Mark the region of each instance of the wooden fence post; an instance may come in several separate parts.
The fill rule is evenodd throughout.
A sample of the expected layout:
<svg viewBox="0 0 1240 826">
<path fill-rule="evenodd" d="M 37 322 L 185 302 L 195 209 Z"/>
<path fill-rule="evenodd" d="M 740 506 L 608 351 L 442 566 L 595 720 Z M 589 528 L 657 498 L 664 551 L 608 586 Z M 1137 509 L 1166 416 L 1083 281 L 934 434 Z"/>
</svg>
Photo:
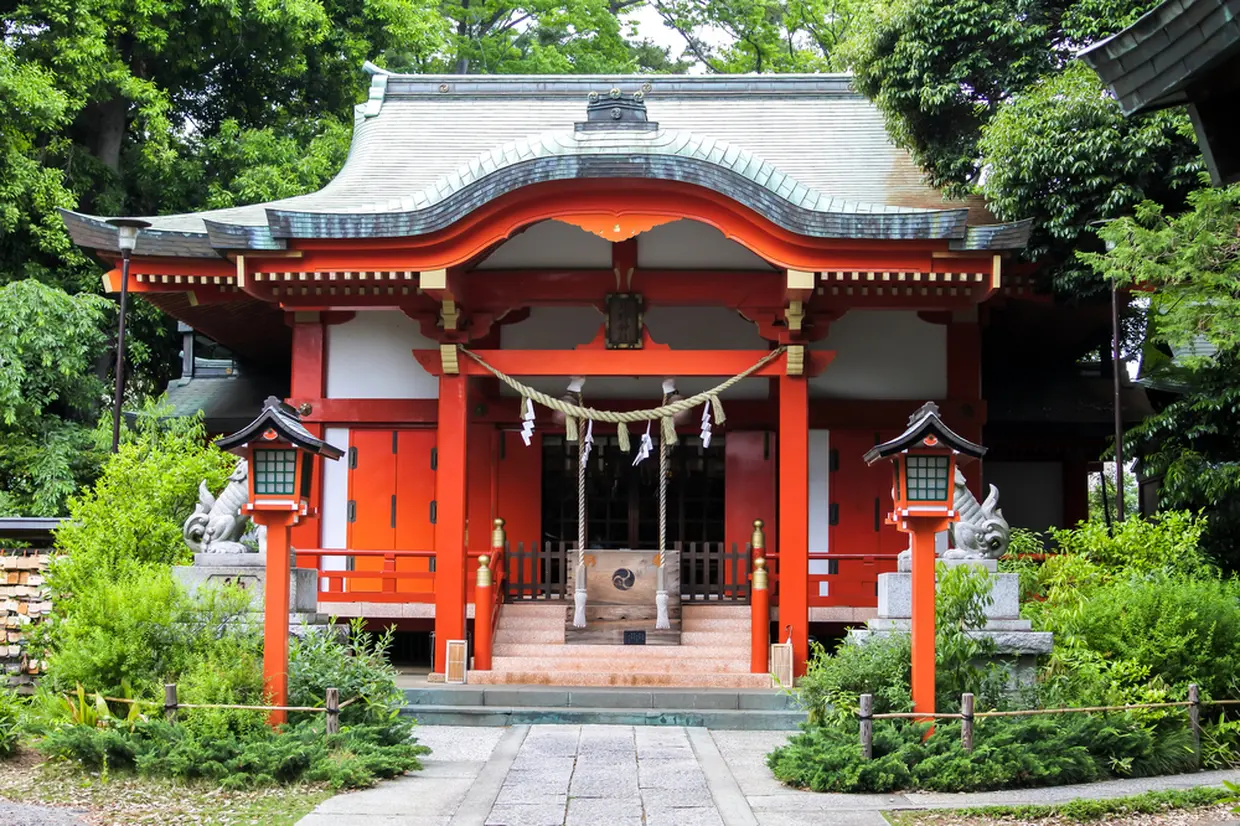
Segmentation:
<svg viewBox="0 0 1240 826">
<path fill-rule="evenodd" d="M 177 723 L 177 711 L 178 707 L 177 690 L 176 683 L 164 685 L 165 696 L 164 709 L 166 719 L 168 723 L 173 724 Z"/>
<path fill-rule="evenodd" d="M 326 713 L 326 732 L 328 735 L 337 734 L 339 731 L 339 692 L 337 688 L 330 687 L 326 689 L 325 703 Z"/>
<path fill-rule="evenodd" d="M 963 693 L 961 700 L 961 712 L 962 718 L 961 741 L 963 749 L 967 752 L 973 751 L 974 719 L 974 695 L 970 693 Z"/>
<path fill-rule="evenodd" d="M 1201 739 L 1200 706 L 1199 687 L 1195 683 L 1188 686 L 1188 700 L 1190 704 L 1188 708 L 1193 749 L 1198 768 L 1200 768 L 1201 756 Z"/>
<path fill-rule="evenodd" d="M 871 694 L 861 694 L 859 714 L 860 722 L 860 741 L 863 759 L 867 760 L 872 759 L 872 730 L 873 698 Z"/>
</svg>

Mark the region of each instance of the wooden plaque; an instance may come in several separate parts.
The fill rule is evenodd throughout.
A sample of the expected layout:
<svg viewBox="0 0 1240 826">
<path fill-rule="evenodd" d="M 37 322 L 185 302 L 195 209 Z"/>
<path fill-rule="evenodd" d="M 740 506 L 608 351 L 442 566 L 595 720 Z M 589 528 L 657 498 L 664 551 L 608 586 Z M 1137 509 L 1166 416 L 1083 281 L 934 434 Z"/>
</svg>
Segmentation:
<svg viewBox="0 0 1240 826">
<path fill-rule="evenodd" d="M 448 640 L 446 644 L 446 654 L 445 683 L 453 683 L 462 684 L 466 682 L 467 654 L 467 644 L 465 640 Z"/>
<path fill-rule="evenodd" d="M 791 643 L 777 643 L 770 646 L 770 670 L 774 686 L 780 688 L 793 688 L 793 652 Z"/>
</svg>

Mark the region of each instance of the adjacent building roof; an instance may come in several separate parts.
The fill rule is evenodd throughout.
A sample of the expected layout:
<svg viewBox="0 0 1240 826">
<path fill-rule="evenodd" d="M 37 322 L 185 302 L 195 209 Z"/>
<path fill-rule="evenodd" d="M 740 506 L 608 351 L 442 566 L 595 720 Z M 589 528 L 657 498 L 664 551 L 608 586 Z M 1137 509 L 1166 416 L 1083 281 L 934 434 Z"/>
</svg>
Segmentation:
<svg viewBox="0 0 1240 826">
<path fill-rule="evenodd" d="M 585 178 L 677 180 L 714 190 L 752 208 L 788 230 L 815 237 L 948 239 L 956 249 L 1018 249 L 1028 240 L 1029 223 L 997 224 L 978 202 L 949 204 L 927 185 L 907 153 L 891 144 L 880 112 L 840 75 L 682 76 L 430 76 L 389 74 L 368 65 L 373 77 L 368 101 L 356 108 L 353 144 L 343 170 L 319 192 L 264 204 L 187 214 L 150 217 L 139 243 L 144 254 L 210 258 L 232 250 L 283 248 L 293 238 L 357 238 L 415 236 L 440 230 L 492 200 L 518 188 L 541 182 Z M 644 98 L 651 123 L 584 124 L 588 94 L 615 89 Z M 116 250 L 116 230 L 97 217 L 64 213 L 75 242 L 90 249 Z"/>
<path fill-rule="evenodd" d="M 265 439 L 269 430 L 285 441 L 307 452 L 334 460 L 343 457 L 344 451 L 314 436 L 302 424 L 299 414 L 291 407 L 273 395 L 266 399 L 259 416 L 237 432 L 217 439 L 216 444 L 220 449 L 230 451 L 243 448 L 251 441 Z"/>
<path fill-rule="evenodd" d="M 1082 52 L 1081 56 L 1113 91 L 1126 115 L 1178 105 L 1189 105 L 1197 136 L 1216 184 L 1240 181 L 1240 143 L 1235 136 L 1237 125 L 1236 107 L 1240 104 L 1240 0 L 1167 0 L 1124 30 Z"/>
<path fill-rule="evenodd" d="M 928 439 L 955 452 L 965 458 L 981 458 L 986 452 L 986 448 L 970 441 L 951 430 L 941 419 L 938 406 L 932 402 L 927 402 L 911 416 L 906 431 L 893 439 L 874 446 L 863 457 L 867 464 L 871 465 L 881 460 L 913 448 L 924 447 Z"/>
</svg>

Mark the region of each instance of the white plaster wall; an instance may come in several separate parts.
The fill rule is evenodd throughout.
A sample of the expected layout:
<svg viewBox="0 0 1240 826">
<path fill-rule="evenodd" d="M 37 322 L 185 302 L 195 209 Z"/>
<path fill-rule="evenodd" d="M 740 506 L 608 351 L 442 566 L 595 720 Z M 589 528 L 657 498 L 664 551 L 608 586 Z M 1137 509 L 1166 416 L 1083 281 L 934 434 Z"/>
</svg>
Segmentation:
<svg viewBox="0 0 1240 826">
<path fill-rule="evenodd" d="M 1063 508 L 1062 463 L 1050 461 L 1042 462 L 1009 462 L 985 460 L 983 464 L 984 495 L 992 483 L 999 489 L 999 506 L 1011 526 L 1040 530 L 1063 524 Z"/>
<path fill-rule="evenodd" d="M 412 356 L 412 349 L 438 349 L 438 343 L 421 335 L 418 324 L 398 310 L 360 311 L 347 323 L 327 326 L 327 398 L 353 398 L 430 399 L 438 397 L 438 379 L 426 372 Z"/>
<path fill-rule="evenodd" d="M 808 438 L 809 512 L 808 545 L 810 554 L 829 551 L 829 506 L 830 502 L 829 479 L 829 452 L 830 446 L 829 431 L 824 429 L 810 429 Z"/>
<path fill-rule="evenodd" d="M 345 458 L 337 461 L 324 461 L 320 506 L 320 546 L 324 549 L 346 549 L 347 542 L 348 462 Z M 330 427 L 325 429 L 324 440 L 347 453 L 350 445 L 350 432 L 348 428 Z M 347 556 L 323 556 L 320 561 L 320 570 L 347 570 Z M 320 579 L 320 590 L 326 590 L 328 582 L 324 579 Z"/>
<path fill-rule="evenodd" d="M 757 334 L 756 327 L 733 311 L 715 307 L 653 307 L 646 313 L 645 320 L 652 339 L 676 349 L 743 349 L 766 350 L 769 345 Z M 501 327 L 501 346 L 506 349 L 571 349 L 595 339 L 605 321 L 602 314 L 592 308 L 564 307 L 560 308 L 533 308 L 529 318 L 522 322 Z M 661 393 L 662 377 L 607 377 L 590 379 L 586 387 L 587 398 L 639 398 L 657 400 Z M 767 398 L 769 387 L 766 379 L 749 379 L 739 383 L 723 394 L 723 399 Z M 685 397 L 712 388 L 727 377 L 678 378 L 677 388 Z M 557 396 L 565 389 L 567 378 L 530 378 L 526 383 L 539 390 Z"/>
<path fill-rule="evenodd" d="M 612 269 L 611 242 L 570 224 L 549 220 L 531 226 L 507 240 L 489 256 L 477 265 L 477 269 L 496 269 L 542 267 L 571 267 Z"/>
<path fill-rule="evenodd" d="M 756 269 L 773 269 L 767 261 L 740 244 L 727 238 L 721 231 L 707 224 L 687 219 L 683 219 L 661 225 L 637 236 L 639 267 L 657 269 L 691 268 L 696 269 L 710 268 L 751 270 Z"/>
<path fill-rule="evenodd" d="M 943 398 L 947 393 L 947 326 L 924 322 L 912 311 L 852 310 L 830 325 L 828 337 L 811 345 L 811 349 L 836 351 L 835 359 L 822 374 L 809 380 L 811 396 L 856 399 L 890 399 L 929 400 Z"/>
</svg>

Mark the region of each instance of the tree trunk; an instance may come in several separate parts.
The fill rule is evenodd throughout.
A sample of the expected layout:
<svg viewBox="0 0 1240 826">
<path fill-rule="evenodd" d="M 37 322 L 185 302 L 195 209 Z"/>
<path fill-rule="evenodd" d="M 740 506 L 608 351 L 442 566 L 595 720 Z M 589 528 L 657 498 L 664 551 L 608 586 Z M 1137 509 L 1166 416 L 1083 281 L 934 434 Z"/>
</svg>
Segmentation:
<svg viewBox="0 0 1240 826">
<path fill-rule="evenodd" d="M 127 126 L 128 106 L 130 102 L 119 96 L 108 101 L 92 105 L 86 111 L 87 117 L 95 121 L 96 138 L 94 148 L 94 155 L 115 173 L 119 174 L 121 151 Z"/>
</svg>

